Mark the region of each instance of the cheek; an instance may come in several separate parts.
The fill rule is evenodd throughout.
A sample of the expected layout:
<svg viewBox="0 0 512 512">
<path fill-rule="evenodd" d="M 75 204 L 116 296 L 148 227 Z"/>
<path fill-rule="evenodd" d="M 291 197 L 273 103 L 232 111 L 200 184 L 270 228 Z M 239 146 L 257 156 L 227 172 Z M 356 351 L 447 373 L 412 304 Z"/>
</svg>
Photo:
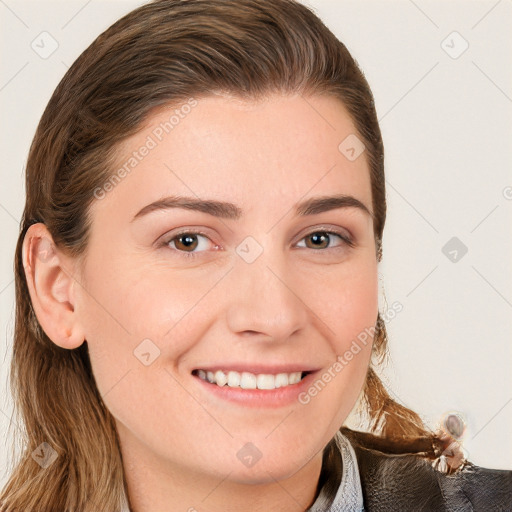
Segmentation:
<svg viewBox="0 0 512 512">
<path fill-rule="evenodd" d="M 171 375 L 180 362 L 208 328 L 212 305 L 209 298 L 214 292 L 215 281 L 212 276 L 197 276 L 192 280 L 183 273 L 154 267 L 132 265 L 131 270 L 119 264 L 92 271 L 88 286 L 89 292 L 82 297 L 90 359 L 97 387 L 107 407 L 116 419 L 140 432 L 142 437 L 151 435 L 147 429 L 147 411 L 160 411 L 161 415 L 152 418 L 156 430 L 165 430 L 167 418 L 163 411 L 170 412 L 192 408 L 202 422 L 209 419 L 202 416 L 197 404 Z M 193 428 L 200 429 L 200 425 L 192 426 L 193 420 L 182 429 Z"/>
<path fill-rule="evenodd" d="M 335 337 L 335 352 L 339 355 L 350 349 L 354 342 L 358 343 L 363 350 L 367 347 L 371 350 L 372 339 L 373 333 L 376 323 L 378 311 L 378 296 L 377 279 L 368 278 L 367 280 L 355 279 L 354 285 L 346 289 L 345 293 L 341 294 L 338 301 L 339 309 L 338 314 L 333 320 L 336 332 L 340 335 Z"/>
<path fill-rule="evenodd" d="M 361 259 L 350 265 L 334 270 L 329 274 L 316 279 L 317 287 L 308 294 L 312 304 L 314 301 L 316 311 L 323 321 L 325 327 L 324 331 L 326 339 L 330 340 L 331 347 L 336 354 L 340 355 L 350 347 L 352 341 L 360 337 L 375 327 L 378 311 L 378 278 L 376 262 L 371 258 Z"/>
<path fill-rule="evenodd" d="M 331 364 L 320 378 L 324 383 L 331 382 L 335 383 L 330 390 L 332 394 L 328 400 L 345 405 L 343 414 L 348 414 L 363 385 L 370 360 L 378 311 L 378 276 L 376 263 L 371 257 L 344 269 L 330 285 L 324 284 L 329 299 L 323 301 L 326 306 L 322 310 L 322 318 L 327 326 L 326 337 L 329 341 L 332 355 Z"/>
<path fill-rule="evenodd" d="M 215 284 L 219 277 L 196 270 L 191 280 L 190 272 L 171 270 L 154 265 L 137 265 L 119 260 L 108 266 L 91 264 L 87 281 L 87 292 L 81 295 L 81 316 L 84 321 L 91 362 L 98 377 L 98 384 L 107 387 L 130 369 L 138 370 L 149 358 L 152 367 L 156 367 L 175 364 L 208 327 L 212 304 L 210 296 L 215 295 Z M 141 357 L 149 352 L 149 356 Z"/>
<path fill-rule="evenodd" d="M 320 418 L 325 424 L 324 436 L 322 442 L 326 443 L 345 421 L 353 408 L 363 388 L 371 356 L 376 321 L 378 310 L 378 284 L 376 266 L 371 261 L 366 265 L 354 266 L 342 276 L 338 274 L 338 282 L 324 287 L 330 300 L 324 300 L 326 307 L 320 311 L 325 324 L 325 338 L 329 341 L 330 349 L 329 364 L 325 366 L 306 391 L 299 396 L 299 401 L 304 408 L 305 422 L 318 423 Z M 311 428 L 318 428 L 318 425 L 311 425 Z"/>
</svg>

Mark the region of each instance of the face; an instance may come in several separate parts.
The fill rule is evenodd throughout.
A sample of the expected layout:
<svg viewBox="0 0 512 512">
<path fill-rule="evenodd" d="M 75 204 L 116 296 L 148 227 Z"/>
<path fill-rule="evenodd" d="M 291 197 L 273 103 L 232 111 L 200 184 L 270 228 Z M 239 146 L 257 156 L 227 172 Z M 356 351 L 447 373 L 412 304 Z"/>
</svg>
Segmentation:
<svg viewBox="0 0 512 512">
<path fill-rule="evenodd" d="M 143 130 L 123 143 L 118 152 L 118 170 L 128 163 L 119 183 L 106 185 L 92 206 L 92 231 L 80 287 L 75 287 L 76 311 L 83 326 L 97 385 L 118 426 L 123 452 L 136 454 L 140 463 L 169 472 L 179 470 L 206 474 L 239 482 L 260 483 L 292 475 L 314 459 L 318 461 L 322 450 L 351 411 L 363 386 L 371 351 L 371 337 L 362 344 L 360 335 L 375 325 L 377 313 L 377 264 L 371 212 L 371 186 L 365 152 L 357 158 L 340 143 L 357 131 L 341 102 L 329 97 L 272 96 L 258 103 L 212 96 L 189 103 L 190 108 L 172 106 L 153 115 Z M 350 200 L 314 203 L 318 198 L 350 195 Z M 166 198 L 175 198 L 165 207 L 145 207 Z M 168 126 L 175 109 L 180 112 Z"/>
</svg>

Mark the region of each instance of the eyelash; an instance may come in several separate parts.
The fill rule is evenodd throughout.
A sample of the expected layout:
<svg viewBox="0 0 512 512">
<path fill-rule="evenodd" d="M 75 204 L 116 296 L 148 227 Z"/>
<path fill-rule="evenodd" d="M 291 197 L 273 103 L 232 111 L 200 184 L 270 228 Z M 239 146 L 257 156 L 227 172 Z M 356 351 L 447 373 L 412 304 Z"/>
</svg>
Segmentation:
<svg viewBox="0 0 512 512">
<path fill-rule="evenodd" d="M 350 238 L 334 230 L 326 229 L 317 229 L 310 232 L 300 239 L 299 242 L 311 235 L 320 233 L 323 234 L 336 235 L 342 240 L 343 244 L 352 248 L 355 244 Z M 167 238 L 159 245 L 162 247 L 166 247 L 174 240 L 183 235 L 189 234 L 192 235 L 200 235 L 210 239 L 206 233 L 199 231 L 185 230 L 175 234 L 171 238 Z M 169 247 L 172 251 L 178 252 L 187 258 L 196 258 L 202 251 L 198 252 L 189 252 L 171 248 Z M 310 249 L 313 251 L 324 251 L 330 248 L 329 247 L 325 249 Z M 332 250 L 335 250 L 340 247 L 333 247 Z"/>
</svg>

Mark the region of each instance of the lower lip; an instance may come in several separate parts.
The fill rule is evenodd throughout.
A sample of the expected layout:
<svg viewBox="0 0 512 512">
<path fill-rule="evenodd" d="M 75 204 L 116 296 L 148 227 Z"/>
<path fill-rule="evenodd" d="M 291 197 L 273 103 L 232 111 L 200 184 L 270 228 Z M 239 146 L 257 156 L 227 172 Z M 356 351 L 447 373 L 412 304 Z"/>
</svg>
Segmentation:
<svg viewBox="0 0 512 512">
<path fill-rule="evenodd" d="M 308 374 L 298 383 L 270 390 L 252 389 L 233 388 L 226 385 L 221 387 L 204 380 L 197 376 L 193 376 L 199 383 L 209 394 L 245 407 L 260 407 L 275 408 L 284 407 L 298 402 L 298 398 L 301 393 L 306 391 L 311 385 L 317 372 L 313 372 Z"/>
</svg>

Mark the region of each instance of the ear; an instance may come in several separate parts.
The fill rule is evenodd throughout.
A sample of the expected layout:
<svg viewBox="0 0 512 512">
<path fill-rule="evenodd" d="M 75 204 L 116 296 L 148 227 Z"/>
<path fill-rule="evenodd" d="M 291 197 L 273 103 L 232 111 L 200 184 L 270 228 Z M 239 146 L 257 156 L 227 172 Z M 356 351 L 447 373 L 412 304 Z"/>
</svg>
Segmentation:
<svg viewBox="0 0 512 512">
<path fill-rule="evenodd" d="M 22 259 L 29 291 L 34 311 L 42 328 L 49 338 L 57 345 L 63 348 L 72 349 L 79 347 L 85 340 L 83 330 L 78 320 L 73 297 L 73 288 L 77 283 L 74 277 L 73 261 L 56 248 L 51 235 L 43 223 L 36 223 L 29 227 L 23 241 L 22 252 Z"/>
</svg>

